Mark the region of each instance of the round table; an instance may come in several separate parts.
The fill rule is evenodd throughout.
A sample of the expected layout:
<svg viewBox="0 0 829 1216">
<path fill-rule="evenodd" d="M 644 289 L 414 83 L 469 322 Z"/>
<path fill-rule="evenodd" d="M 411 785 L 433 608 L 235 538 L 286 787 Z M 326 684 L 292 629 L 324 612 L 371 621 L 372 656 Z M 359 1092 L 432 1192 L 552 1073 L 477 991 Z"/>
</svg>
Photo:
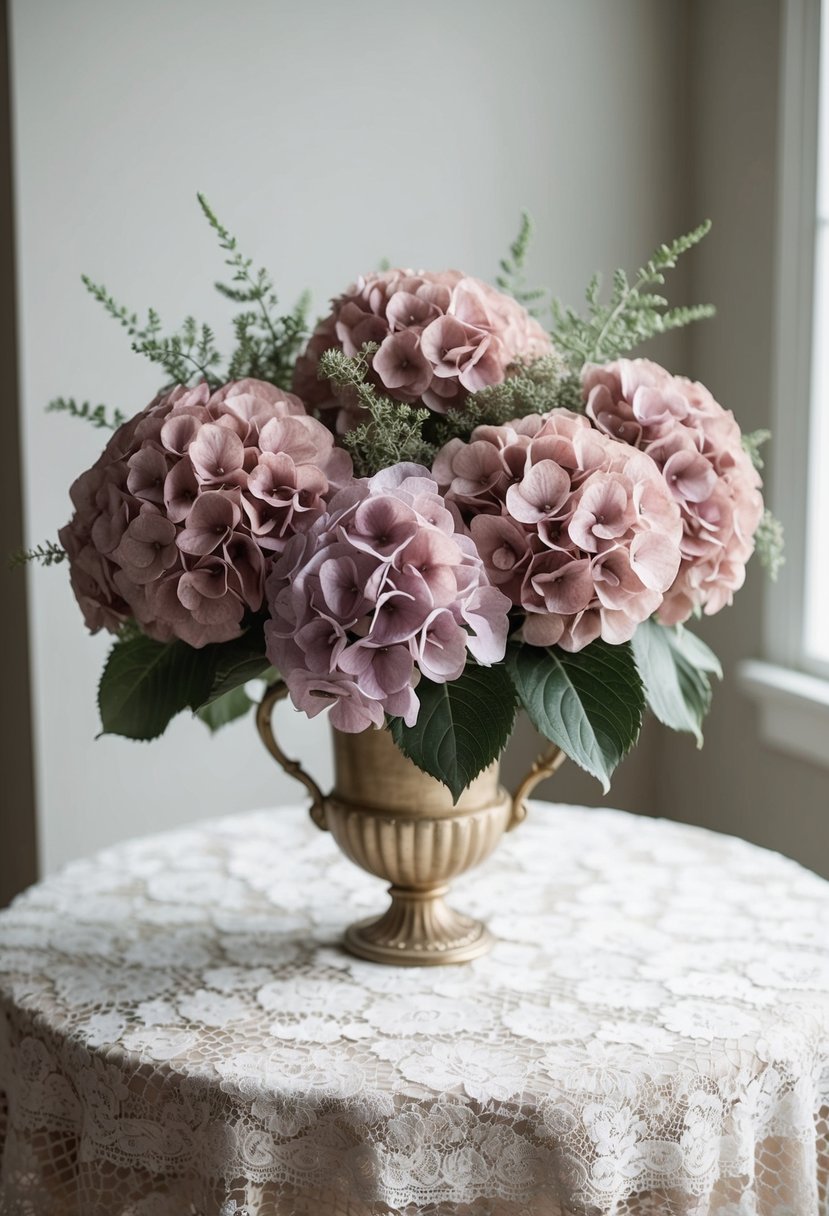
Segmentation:
<svg viewBox="0 0 829 1216">
<path fill-rule="evenodd" d="M 782 857 L 704 830 L 617 812 L 533 803 L 528 821 L 483 868 L 454 883 L 456 904 L 488 919 L 499 940 L 490 955 L 464 967 L 397 969 L 352 959 L 337 944 L 345 924 L 384 905 L 382 885 L 347 862 L 298 807 L 244 814 L 116 846 L 33 887 L 0 916 L 0 1140 L 3 1144 L 0 1211 L 6 1216 L 370 1216 L 381 1213 L 629 1216 L 634 1215 L 800 1216 L 827 1211 L 829 1191 L 829 884 Z"/>
</svg>

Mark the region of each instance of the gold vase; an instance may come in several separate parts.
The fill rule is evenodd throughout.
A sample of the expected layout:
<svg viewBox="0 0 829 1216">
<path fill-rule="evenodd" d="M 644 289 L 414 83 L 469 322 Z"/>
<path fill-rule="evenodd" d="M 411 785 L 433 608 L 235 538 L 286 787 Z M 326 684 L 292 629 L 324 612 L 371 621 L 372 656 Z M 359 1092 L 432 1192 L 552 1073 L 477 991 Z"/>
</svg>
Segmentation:
<svg viewBox="0 0 829 1216">
<path fill-rule="evenodd" d="M 555 772 L 565 757 L 557 747 L 538 759 L 512 796 L 499 783 L 499 762 L 495 761 L 472 781 L 454 805 L 448 788 L 418 768 L 396 748 L 389 731 L 370 729 L 355 735 L 334 730 L 335 787 L 327 797 L 299 763 L 287 758 L 276 741 L 271 722 L 273 707 L 287 696 L 287 686 L 280 681 L 270 686 L 257 710 L 257 727 L 266 746 L 285 771 L 306 785 L 312 797 L 310 815 L 319 828 L 329 830 L 346 856 L 367 871 L 390 882 L 391 904 L 383 915 L 353 924 L 345 930 L 345 946 L 354 954 L 380 963 L 420 966 L 468 962 L 489 950 L 493 939 L 482 922 L 451 909 L 444 900 L 451 879 L 487 859 L 503 834 L 517 825 L 526 815 L 525 799 L 539 781 Z"/>
</svg>

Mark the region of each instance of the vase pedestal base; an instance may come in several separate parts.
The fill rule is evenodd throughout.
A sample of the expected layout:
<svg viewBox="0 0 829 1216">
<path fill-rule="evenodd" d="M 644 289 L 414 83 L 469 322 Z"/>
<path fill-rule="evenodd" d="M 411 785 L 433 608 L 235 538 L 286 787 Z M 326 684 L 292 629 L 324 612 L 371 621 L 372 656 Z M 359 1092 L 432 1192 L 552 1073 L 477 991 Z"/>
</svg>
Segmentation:
<svg viewBox="0 0 829 1216">
<path fill-rule="evenodd" d="M 351 953 L 374 962 L 403 966 L 424 966 L 447 965 L 467 962 L 484 954 L 491 948 L 494 939 L 482 922 L 455 911 L 446 904 L 443 897 L 448 889 L 445 885 L 424 891 L 391 886 L 389 890 L 392 904 L 382 916 L 361 921 L 349 926 L 345 933 L 344 944 Z"/>
</svg>

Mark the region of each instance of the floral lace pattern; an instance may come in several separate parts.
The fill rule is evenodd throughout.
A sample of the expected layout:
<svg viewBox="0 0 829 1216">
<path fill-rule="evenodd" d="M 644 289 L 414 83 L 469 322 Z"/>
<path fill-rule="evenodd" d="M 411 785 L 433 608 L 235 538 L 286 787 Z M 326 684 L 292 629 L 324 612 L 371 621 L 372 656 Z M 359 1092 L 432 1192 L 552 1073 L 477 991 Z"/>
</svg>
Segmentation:
<svg viewBox="0 0 829 1216">
<path fill-rule="evenodd" d="M 829 1183 L 829 885 L 787 859 L 700 829 L 616 812 L 534 804 L 528 821 L 481 870 L 455 882 L 457 906 L 488 918 L 499 940 L 491 954 L 464 968 L 394 969 L 352 959 L 337 944 L 346 922 L 384 907 L 382 885 L 347 862 L 297 808 L 240 815 L 112 848 L 31 888 L 0 916 L 0 1212 L 14 1216 L 373 1216 L 386 1213 L 480 1216 L 802 1216 L 828 1210 Z"/>
</svg>

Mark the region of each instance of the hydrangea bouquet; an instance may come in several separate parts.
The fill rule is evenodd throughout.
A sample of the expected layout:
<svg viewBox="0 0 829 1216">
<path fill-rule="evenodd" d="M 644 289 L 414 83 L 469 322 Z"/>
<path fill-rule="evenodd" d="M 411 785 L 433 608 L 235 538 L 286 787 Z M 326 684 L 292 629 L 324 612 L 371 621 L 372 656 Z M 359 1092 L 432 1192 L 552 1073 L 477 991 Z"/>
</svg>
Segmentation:
<svg viewBox="0 0 829 1216">
<path fill-rule="evenodd" d="M 236 305 L 233 354 L 224 365 L 210 329 L 190 318 L 169 338 L 152 309 L 143 323 L 91 280 L 85 285 L 164 375 L 159 395 L 135 416 L 60 397 L 50 406 L 113 430 L 104 452 L 70 489 L 75 514 L 53 542 L 25 556 L 68 561 L 71 583 L 89 630 L 115 634 L 98 694 L 103 731 L 144 740 L 160 734 L 175 714 L 189 708 L 215 728 L 251 707 L 244 685 L 276 668 L 296 707 L 310 717 L 327 710 L 333 726 L 346 733 L 387 727 L 401 752 L 458 794 L 502 751 L 521 705 L 537 729 L 607 787 L 612 771 L 636 740 L 647 708 L 669 727 L 699 734 L 719 663 L 685 623 L 730 604 L 755 547 L 773 568 L 779 560 L 780 530 L 762 506 L 758 448 L 765 435 L 747 436 L 707 389 L 630 353 L 651 336 L 712 314 L 708 307 L 670 309 L 658 292 L 667 270 L 706 233 L 707 225 L 659 250 L 632 281 L 618 271 L 605 298 L 597 276 L 588 287 L 583 315 L 523 286 L 530 226 L 526 216 L 494 287 L 464 273 L 386 269 L 366 274 L 342 293 L 308 336 L 306 300 L 282 316 L 269 275 L 240 254 L 235 240 L 200 199 L 233 274 L 216 288 Z"/>
</svg>

